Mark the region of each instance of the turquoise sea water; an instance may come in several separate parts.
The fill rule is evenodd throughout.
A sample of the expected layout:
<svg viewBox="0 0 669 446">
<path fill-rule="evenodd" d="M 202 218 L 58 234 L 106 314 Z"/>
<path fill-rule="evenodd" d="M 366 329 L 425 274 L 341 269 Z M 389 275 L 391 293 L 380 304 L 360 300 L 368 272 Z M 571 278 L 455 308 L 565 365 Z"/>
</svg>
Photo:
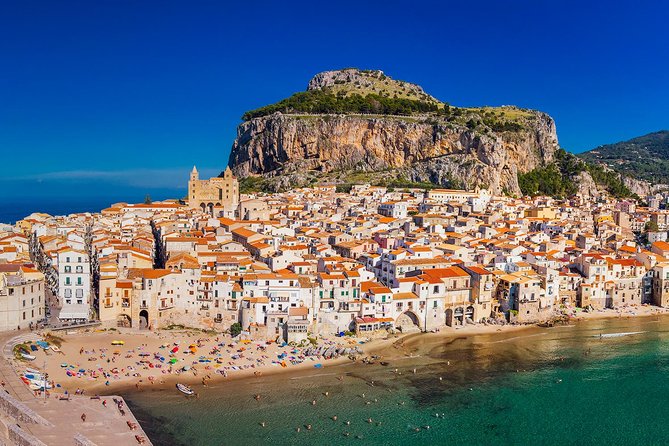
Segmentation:
<svg viewBox="0 0 669 446">
<path fill-rule="evenodd" d="M 124 394 L 155 445 L 346 445 L 350 444 L 395 445 L 409 444 L 590 445 L 669 444 L 669 317 L 584 321 L 573 326 L 449 338 L 423 334 L 407 340 L 402 349 L 387 354 L 390 365 L 342 365 L 310 370 L 294 375 L 270 376 L 220 383 L 207 389 L 199 388 L 200 399 L 187 399 L 172 389 Z M 253 400 L 256 393 L 263 395 L 260 401 Z M 420 355 L 413 358 L 400 357 L 405 354 Z"/>
</svg>

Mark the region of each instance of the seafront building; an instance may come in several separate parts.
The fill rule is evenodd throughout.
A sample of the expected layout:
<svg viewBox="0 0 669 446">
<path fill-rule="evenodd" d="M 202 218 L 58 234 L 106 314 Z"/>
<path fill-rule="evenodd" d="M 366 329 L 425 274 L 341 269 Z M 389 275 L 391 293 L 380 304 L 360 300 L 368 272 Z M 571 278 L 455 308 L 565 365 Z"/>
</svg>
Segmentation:
<svg viewBox="0 0 669 446">
<path fill-rule="evenodd" d="M 45 287 L 44 274 L 28 266 L 17 263 L 0 263 L 0 331 L 31 328 L 44 318 L 45 302 Z"/>
<path fill-rule="evenodd" d="M 56 252 L 56 264 L 58 279 L 58 287 L 57 296 L 62 305 L 59 318 L 66 320 L 87 320 L 92 318 L 91 279 L 91 264 L 89 256 L 87 252 L 69 247 L 65 247 Z"/>
<path fill-rule="evenodd" d="M 200 181 L 197 169 L 192 169 L 187 200 L 140 204 L 116 203 L 96 214 L 76 214 L 60 217 L 34 213 L 0 235 L 0 267 L 39 269 L 45 289 L 59 300 L 61 320 L 96 320 L 109 327 L 122 326 L 148 330 L 177 325 L 226 330 L 238 322 L 247 336 L 259 339 L 280 339 L 298 342 L 316 334 L 427 330 L 481 323 L 535 323 L 579 307 L 588 310 L 669 304 L 669 245 L 666 241 L 666 211 L 641 207 L 631 202 L 604 198 L 591 202 L 577 196 L 565 201 L 544 197 L 497 197 L 484 190 L 471 191 L 406 189 L 397 190 L 367 185 L 354 186 L 349 193 L 338 192 L 334 186 L 319 186 L 272 194 L 239 194 L 238 182 L 227 168 L 222 177 Z M 662 229 L 646 235 L 648 244 L 636 242 L 649 220 Z"/>
</svg>

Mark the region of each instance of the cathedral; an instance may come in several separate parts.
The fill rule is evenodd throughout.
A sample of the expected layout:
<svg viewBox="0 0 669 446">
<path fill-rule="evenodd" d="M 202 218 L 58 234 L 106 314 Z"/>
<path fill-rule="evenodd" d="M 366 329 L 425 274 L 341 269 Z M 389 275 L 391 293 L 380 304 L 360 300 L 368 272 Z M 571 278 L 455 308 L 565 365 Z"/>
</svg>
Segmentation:
<svg viewBox="0 0 669 446">
<path fill-rule="evenodd" d="M 188 206 L 191 208 L 199 208 L 203 211 L 217 217 L 221 216 L 234 217 L 234 215 L 239 203 L 239 190 L 238 181 L 228 166 L 221 177 L 214 177 L 207 180 L 200 180 L 198 171 L 195 166 L 191 172 L 188 187 Z"/>
</svg>

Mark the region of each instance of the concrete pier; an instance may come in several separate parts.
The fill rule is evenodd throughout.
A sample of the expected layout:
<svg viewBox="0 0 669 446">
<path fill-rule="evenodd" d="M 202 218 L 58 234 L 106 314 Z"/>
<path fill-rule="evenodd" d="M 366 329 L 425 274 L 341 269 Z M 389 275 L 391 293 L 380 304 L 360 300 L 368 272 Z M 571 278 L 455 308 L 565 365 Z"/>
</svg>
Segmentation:
<svg viewBox="0 0 669 446">
<path fill-rule="evenodd" d="M 21 380 L 14 366 L 13 348 L 15 344 L 39 339 L 37 334 L 13 332 L 0 335 L 0 343 L 3 347 L 3 354 L 0 360 L 0 379 L 5 383 L 4 388 L 0 388 L 0 444 L 28 446 L 62 446 L 66 445 L 89 446 L 135 446 L 140 444 L 142 438 L 144 446 L 152 444 L 140 425 L 121 397 L 117 396 L 105 396 L 95 400 L 88 396 L 70 395 L 69 399 L 60 399 L 60 394 L 52 392 L 49 398 L 36 397 Z M 123 414 L 119 409 L 113 399 L 123 402 Z M 22 363 L 17 365 L 20 369 L 27 365 Z M 86 420 L 82 422 L 82 414 L 86 415 Z M 106 407 L 102 404 L 103 400 L 107 401 Z"/>
</svg>

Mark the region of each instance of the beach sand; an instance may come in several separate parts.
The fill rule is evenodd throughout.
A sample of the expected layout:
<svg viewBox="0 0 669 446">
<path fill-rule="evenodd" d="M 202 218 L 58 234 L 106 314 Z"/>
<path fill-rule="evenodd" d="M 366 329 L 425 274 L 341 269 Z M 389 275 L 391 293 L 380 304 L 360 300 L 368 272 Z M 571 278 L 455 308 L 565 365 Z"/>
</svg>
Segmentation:
<svg viewBox="0 0 669 446">
<path fill-rule="evenodd" d="M 38 369 L 49 373 L 49 380 L 55 382 L 54 391 L 74 393 L 84 389 L 88 395 L 113 393 L 116 389 L 134 386 L 141 389 L 146 386 L 173 385 L 177 382 L 205 385 L 213 380 L 228 380 L 248 376 L 260 376 L 268 373 L 322 365 L 351 361 L 346 356 L 328 360 L 316 357 L 303 357 L 301 348 L 254 341 L 233 341 L 229 335 L 221 334 L 213 335 L 191 330 L 159 330 L 154 332 L 122 330 L 114 332 L 105 331 L 76 334 L 57 334 L 65 341 L 61 344 L 60 353 L 40 349 L 32 354 L 37 357 L 34 361 L 21 363 L 28 367 Z M 356 346 L 362 340 L 351 338 L 319 339 L 319 345 Z M 123 341 L 125 345 L 112 345 L 112 341 Z M 377 340 L 368 343 L 372 347 L 381 342 Z M 173 365 L 170 360 L 177 360 Z"/>
<path fill-rule="evenodd" d="M 178 382 L 190 385 L 196 390 L 212 383 L 250 377 L 259 377 L 312 368 L 318 364 L 323 368 L 352 361 L 346 357 L 326 360 L 320 357 L 302 357 L 302 349 L 256 341 L 236 342 L 227 334 L 209 334 L 192 330 L 173 330 L 141 331 L 122 330 L 59 335 L 64 339 L 60 353 L 51 352 L 47 354 L 41 349 L 34 353 L 36 360 L 22 363 L 29 367 L 47 371 L 56 393 L 85 391 L 87 395 L 107 395 L 132 387 L 138 389 L 172 387 Z M 363 356 L 379 356 L 378 360 L 408 358 L 413 354 L 410 345 L 418 339 L 428 340 L 491 333 L 505 333 L 524 330 L 537 325 L 484 325 L 478 324 L 455 328 L 446 327 L 435 333 L 421 333 L 385 335 L 370 339 L 332 337 L 319 340 L 319 345 L 359 346 L 363 351 Z M 666 309 L 649 306 L 621 309 L 574 313 L 572 320 L 649 316 L 669 313 Z M 111 341 L 122 340 L 124 345 L 114 346 Z M 188 347 L 192 345 L 197 347 L 193 353 Z M 172 365 L 168 362 L 173 359 L 178 360 Z M 285 353 L 285 360 L 278 357 Z M 179 351 L 171 353 L 176 346 Z"/>
</svg>

